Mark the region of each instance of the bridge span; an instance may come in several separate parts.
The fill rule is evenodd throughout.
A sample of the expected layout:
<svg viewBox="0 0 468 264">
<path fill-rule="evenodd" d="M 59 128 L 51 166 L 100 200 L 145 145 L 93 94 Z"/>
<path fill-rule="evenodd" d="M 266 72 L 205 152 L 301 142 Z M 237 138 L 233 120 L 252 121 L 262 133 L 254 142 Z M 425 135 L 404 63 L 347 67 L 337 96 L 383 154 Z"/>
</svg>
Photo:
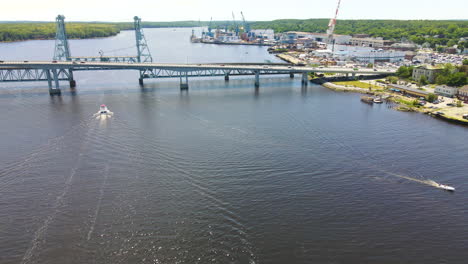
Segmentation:
<svg viewBox="0 0 468 264">
<path fill-rule="evenodd" d="M 141 19 L 135 15 L 134 22 L 136 56 L 106 56 L 102 50 L 98 56 L 72 56 L 65 28 L 64 15 L 59 15 L 56 19 L 56 36 L 54 56 L 52 61 L 0 61 L 0 82 L 47 81 L 50 94 L 60 94 L 59 81 L 68 81 L 72 89 L 77 85 L 73 75 L 75 71 L 129 70 L 139 71 L 139 83 L 143 86 L 143 80 L 151 78 L 180 78 L 180 89 L 188 89 L 188 77 L 200 77 L 223 76 L 227 82 L 230 76 L 255 75 L 255 86 L 260 87 L 260 75 L 283 74 L 289 74 L 291 78 L 296 74 L 302 74 L 302 84 L 307 86 L 309 73 L 332 73 L 350 75 L 354 77 L 361 75 L 386 75 L 393 74 L 395 70 L 359 69 L 332 67 L 328 68 L 300 66 L 285 64 L 224 63 L 194 64 L 156 63 L 153 59 L 141 25 Z"/>
<path fill-rule="evenodd" d="M 355 77 L 359 75 L 389 75 L 395 73 L 395 70 L 385 69 L 355 69 L 339 67 L 313 67 L 288 65 L 248 64 L 240 64 L 236 63 L 230 64 L 183 64 L 161 63 L 106 62 L 92 61 L 4 61 L 0 63 L 0 82 L 48 81 L 49 89 L 52 94 L 60 92 L 59 81 L 70 81 L 70 87 L 75 87 L 76 83 L 73 77 L 73 71 L 129 70 L 134 70 L 142 73 L 139 80 L 142 86 L 144 78 L 180 78 L 180 89 L 188 89 L 188 77 L 206 77 L 223 76 L 227 82 L 230 76 L 255 75 L 255 86 L 259 88 L 260 82 L 260 75 L 288 74 L 292 77 L 296 74 L 302 74 L 302 84 L 307 85 L 309 73 L 331 73 L 349 75 Z"/>
</svg>

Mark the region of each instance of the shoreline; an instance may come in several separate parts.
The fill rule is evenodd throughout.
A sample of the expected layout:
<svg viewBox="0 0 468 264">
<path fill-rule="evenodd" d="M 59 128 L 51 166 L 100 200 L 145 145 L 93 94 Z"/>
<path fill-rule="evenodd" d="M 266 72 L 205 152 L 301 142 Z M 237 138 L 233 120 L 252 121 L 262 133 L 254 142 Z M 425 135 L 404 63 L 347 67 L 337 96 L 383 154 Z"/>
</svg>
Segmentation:
<svg viewBox="0 0 468 264">
<path fill-rule="evenodd" d="M 381 96 L 383 95 L 387 96 L 389 100 L 396 104 L 397 107 L 394 107 L 395 110 L 402 112 L 416 112 L 428 115 L 434 118 L 447 122 L 461 125 L 468 126 L 468 120 L 464 120 L 456 117 L 457 116 L 449 116 L 435 113 L 444 109 L 433 109 L 425 107 L 408 106 L 399 102 L 393 99 L 406 99 L 399 95 L 394 94 L 389 92 L 378 92 L 371 92 L 372 94 Z M 320 85 L 328 89 L 333 90 L 339 92 L 351 92 L 363 94 L 369 94 L 369 90 L 361 88 L 355 87 L 347 87 L 340 85 L 335 84 L 325 79 L 320 78 L 309 80 L 312 82 Z"/>
</svg>

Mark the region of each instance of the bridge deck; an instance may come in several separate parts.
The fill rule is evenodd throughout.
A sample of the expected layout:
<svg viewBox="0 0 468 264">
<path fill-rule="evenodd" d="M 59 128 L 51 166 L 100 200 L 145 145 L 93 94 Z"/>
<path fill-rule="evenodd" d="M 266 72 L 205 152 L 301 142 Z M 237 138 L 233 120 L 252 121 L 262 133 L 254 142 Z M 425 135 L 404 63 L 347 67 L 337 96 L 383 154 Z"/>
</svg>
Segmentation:
<svg viewBox="0 0 468 264">
<path fill-rule="evenodd" d="M 219 70 L 228 73 L 234 71 L 240 71 L 259 72 L 260 74 L 283 73 L 306 73 L 310 72 L 329 73 L 356 74 L 373 74 L 377 75 L 384 74 L 392 74 L 397 71 L 394 69 L 373 69 L 365 68 L 355 70 L 351 68 L 337 67 L 318 67 L 296 66 L 279 65 L 251 64 L 189 64 L 155 63 L 133 63 L 111 62 L 66 62 L 60 61 L 56 62 L 28 61 L 5 61 L 0 64 L 0 69 L 7 67 L 14 67 L 18 69 L 56 69 L 79 70 L 166 70 L 180 72 L 185 72 L 205 70 Z"/>
</svg>

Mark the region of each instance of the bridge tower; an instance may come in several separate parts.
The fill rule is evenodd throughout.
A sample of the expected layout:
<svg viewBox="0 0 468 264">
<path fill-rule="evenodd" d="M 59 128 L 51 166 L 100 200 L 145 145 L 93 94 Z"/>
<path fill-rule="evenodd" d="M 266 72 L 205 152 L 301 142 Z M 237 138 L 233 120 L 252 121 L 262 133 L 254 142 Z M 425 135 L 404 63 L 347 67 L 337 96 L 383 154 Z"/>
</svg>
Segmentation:
<svg viewBox="0 0 468 264">
<path fill-rule="evenodd" d="M 56 31 L 55 50 L 53 59 L 56 60 L 64 60 L 69 61 L 70 59 L 70 51 L 68 43 L 67 37 L 64 20 L 66 18 L 62 15 L 58 15 L 56 19 Z"/>
<path fill-rule="evenodd" d="M 58 15 L 56 19 L 56 33 L 55 48 L 54 55 L 53 59 L 63 61 L 63 60 L 67 61 L 71 61 L 71 57 L 70 52 L 65 26 L 64 18 L 66 18 L 62 15 Z M 73 77 L 73 71 L 70 69 L 68 73 L 70 88 L 76 87 L 76 82 Z"/>
<path fill-rule="evenodd" d="M 134 20 L 134 26 L 136 39 L 137 55 L 137 59 L 138 63 L 152 63 L 153 61 L 152 57 L 147 44 L 141 25 L 141 20 L 142 19 L 135 15 Z M 153 74 L 152 70 L 146 69 L 142 70 L 140 70 L 140 75 L 139 82 L 142 86 L 143 82 L 143 78 L 150 78 Z"/>
</svg>

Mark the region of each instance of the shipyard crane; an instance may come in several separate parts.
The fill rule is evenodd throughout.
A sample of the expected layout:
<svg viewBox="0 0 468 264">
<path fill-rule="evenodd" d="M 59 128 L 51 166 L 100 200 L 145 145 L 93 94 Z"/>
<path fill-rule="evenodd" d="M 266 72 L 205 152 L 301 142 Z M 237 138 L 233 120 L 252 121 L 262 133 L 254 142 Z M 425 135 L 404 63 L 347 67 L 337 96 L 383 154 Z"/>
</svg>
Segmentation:
<svg viewBox="0 0 468 264">
<path fill-rule="evenodd" d="M 241 10 L 241 14 L 244 26 L 244 32 L 248 34 L 250 33 L 250 26 L 246 21 L 242 11 Z"/>
<path fill-rule="evenodd" d="M 341 0 L 339 0 L 338 3 L 335 15 L 330 21 L 328 27 L 327 33 L 328 37 L 328 45 L 332 45 L 332 52 L 334 51 L 334 47 L 335 41 L 334 36 L 334 32 L 336 24 L 337 16 L 339 11 Z"/>
<path fill-rule="evenodd" d="M 240 35 L 239 34 L 239 26 L 236 22 L 234 12 L 232 12 L 233 21 L 234 25 L 234 28 L 236 36 Z"/>
<path fill-rule="evenodd" d="M 211 25 L 212 27 L 212 18 L 211 16 L 210 21 L 208 27 L 208 36 L 213 37 L 212 29 Z"/>
</svg>

